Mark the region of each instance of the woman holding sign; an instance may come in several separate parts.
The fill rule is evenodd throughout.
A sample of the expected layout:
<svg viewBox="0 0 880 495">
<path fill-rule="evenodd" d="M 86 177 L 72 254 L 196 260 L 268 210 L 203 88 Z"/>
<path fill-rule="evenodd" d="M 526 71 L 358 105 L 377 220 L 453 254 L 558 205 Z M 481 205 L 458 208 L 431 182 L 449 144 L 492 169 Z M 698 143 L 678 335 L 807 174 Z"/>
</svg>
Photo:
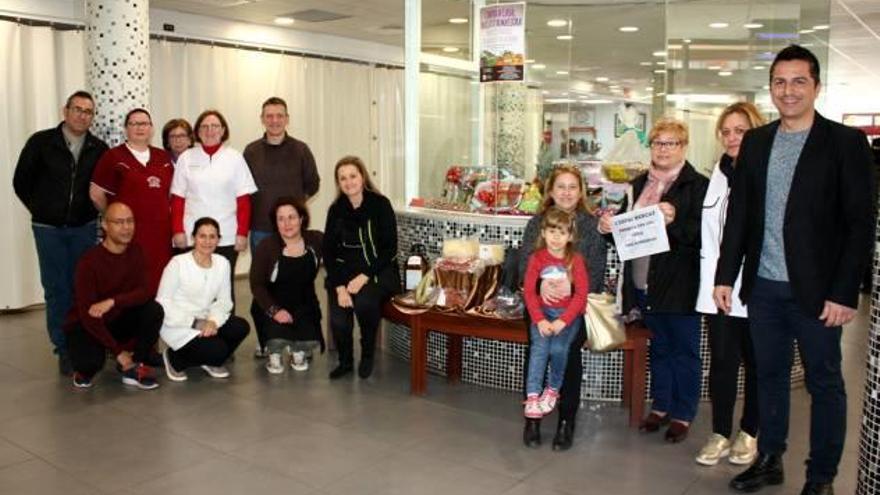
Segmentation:
<svg viewBox="0 0 880 495">
<path fill-rule="evenodd" d="M 721 235 L 726 217 L 729 194 L 741 142 L 746 131 L 765 124 L 754 104 L 740 101 L 729 106 L 721 113 L 716 126 L 716 132 L 724 148 L 724 153 L 713 171 L 703 205 L 701 259 L 701 283 L 696 307 L 699 312 L 707 314 L 709 348 L 711 357 L 709 383 L 712 408 L 712 433 L 695 459 L 700 464 L 710 466 L 716 464 L 725 456 L 731 464 L 750 465 L 757 454 L 758 410 L 756 369 L 746 310 L 739 297 L 741 276 L 735 281 L 730 314 L 718 312 L 712 297 L 716 267 L 720 252 Z M 735 440 L 731 443 L 734 410 L 736 401 L 739 371 L 741 362 L 745 365 L 744 401 L 743 410 Z"/>
<path fill-rule="evenodd" d="M 698 173 L 685 159 L 688 143 L 688 128 L 684 122 L 665 117 L 655 123 L 649 135 L 651 165 L 648 172 L 634 179 L 631 184 L 635 201 L 632 211 L 657 206 L 663 216 L 669 247 L 667 251 L 626 261 L 622 275 L 624 314 L 637 307 L 643 313 L 645 323 L 652 332 L 650 364 L 653 403 L 651 413 L 641 422 L 640 431 L 655 432 L 668 423 L 665 439 L 676 444 L 685 439 L 691 422 L 695 417 L 700 394 L 701 377 L 700 342 L 700 318 L 694 311 L 699 283 L 701 218 L 702 202 L 708 186 L 708 180 Z M 599 219 L 599 233 L 612 233 L 612 213 L 607 213 Z"/>
<path fill-rule="evenodd" d="M 574 247 L 576 251 L 586 262 L 590 282 L 589 287 L 590 292 L 603 292 L 607 247 L 605 239 L 596 232 L 597 218 L 588 211 L 585 202 L 585 188 L 580 169 L 576 166 L 565 165 L 554 168 L 545 185 L 545 198 L 540 211 L 530 219 L 524 231 L 518 263 L 520 285 L 524 280 L 529 257 L 534 252 L 541 233 L 541 223 L 548 210 L 555 207 L 575 216 L 577 236 Z M 552 444 L 553 450 L 567 450 L 572 446 L 576 415 L 580 402 L 580 394 L 583 377 L 583 368 L 581 353 L 586 336 L 584 331 L 577 333 L 569 348 L 558 405 L 558 426 Z M 535 448 L 541 445 L 540 425 L 541 419 L 527 418 L 522 438 L 526 446 Z M 566 297 L 567 293 L 550 284 L 541 284 L 539 289 L 543 302 L 554 303 Z M 526 352 L 525 372 L 524 381 L 527 381 L 529 352 Z M 531 321 L 525 311 L 527 336 Z"/>
</svg>

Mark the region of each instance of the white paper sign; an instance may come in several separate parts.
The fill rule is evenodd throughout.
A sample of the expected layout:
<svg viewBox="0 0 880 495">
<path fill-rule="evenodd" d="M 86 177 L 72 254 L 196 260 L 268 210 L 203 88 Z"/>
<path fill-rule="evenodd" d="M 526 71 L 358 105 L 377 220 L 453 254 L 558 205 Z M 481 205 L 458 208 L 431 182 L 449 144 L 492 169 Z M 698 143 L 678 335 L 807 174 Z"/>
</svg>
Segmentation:
<svg viewBox="0 0 880 495">
<path fill-rule="evenodd" d="M 669 251 L 669 245 L 664 218 L 659 206 L 655 205 L 650 207 L 640 209 L 616 215 L 612 219 L 612 233 L 620 259 L 624 261 Z"/>
</svg>

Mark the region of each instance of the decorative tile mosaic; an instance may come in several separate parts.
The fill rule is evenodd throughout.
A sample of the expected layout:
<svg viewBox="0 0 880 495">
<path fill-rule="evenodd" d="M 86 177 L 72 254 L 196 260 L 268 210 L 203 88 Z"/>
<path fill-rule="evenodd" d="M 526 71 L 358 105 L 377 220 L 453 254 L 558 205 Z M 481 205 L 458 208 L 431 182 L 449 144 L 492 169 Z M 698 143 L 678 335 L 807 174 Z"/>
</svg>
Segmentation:
<svg viewBox="0 0 880 495">
<path fill-rule="evenodd" d="M 129 110 L 139 107 L 148 108 L 150 95 L 149 62 L 149 0 L 86 0 L 86 10 L 87 79 L 89 88 L 96 100 L 96 114 L 92 130 L 113 147 L 124 140 L 124 117 Z"/>
<path fill-rule="evenodd" d="M 858 472 L 856 494 L 861 495 L 871 495 L 880 493 L 880 292 L 878 288 L 880 282 L 880 241 L 875 245 L 875 255 L 873 263 L 874 280 L 870 315 L 866 378 L 865 383 L 859 447 Z"/>
<path fill-rule="evenodd" d="M 508 248 L 518 248 L 528 218 L 516 219 L 488 216 L 427 213 L 412 211 L 399 211 L 397 215 L 399 251 L 407 254 L 415 242 L 425 245 L 428 255 L 433 258 L 440 255 L 443 239 L 466 236 L 475 236 L 482 242 L 501 242 Z M 527 345 L 476 338 L 463 338 L 462 380 L 468 383 L 515 391 L 522 390 L 523 364 Z M 601 354 L 581 352 L 584 370 L 581 398 L 593 400 L 621 400 L 622 389 L 623 351 L 615 351 Z M 428 372 L 445 375 L 446 353 L 446 339 L 444 335 L 431 332 L 428 341 Z M 392 354 L 409 360 L 410 338 L 409 330 L 404 326 L 389 324 L 386 328 L 386 347 Z M 703 366 L 702 385 L 702 399 L 708 399 L 709 353 L 706 324 L 703 320 L 700 350 Z M 613 245 L 609 245 L 605 276 L 606 284 L 614 285 L 619 273 L 621 264 Z M 792 376 L 793 385 L 803 383 L 803 370 L 796 352 Z M 645 395 L 650 396 L 650 374 L 646 372 L 648 386 Z M 743 373 L 741 369 L 739 389 L 741 395 Z"/>
</svg>

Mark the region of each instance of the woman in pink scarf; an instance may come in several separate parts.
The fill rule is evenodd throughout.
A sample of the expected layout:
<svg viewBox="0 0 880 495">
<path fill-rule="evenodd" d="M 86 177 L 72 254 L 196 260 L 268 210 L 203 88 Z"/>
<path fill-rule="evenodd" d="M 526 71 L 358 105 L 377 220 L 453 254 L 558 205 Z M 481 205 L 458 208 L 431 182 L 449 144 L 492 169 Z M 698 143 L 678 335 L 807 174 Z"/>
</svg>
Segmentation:
<svg viewBox="0 0 880 495">
<path fill-rule="evenodd" d="M 687 124 L 674 119 L 661 119 L 655 123 L 649 135 L 652 162 L 649 171 L 631 182 L 636 209 L 657 205 L 664 216 L 670 247 L 669 251 L 626 262 L 623 273 L 623 308 L 626 315 L 633 307 L 638 307 L 653 335 L 650 350 L 652 410 L 639 427 L 642 432 L 657 432 L 664 424 L 670 424 L 665 437 L 668 442 L 677 443 L 685 439 L 690 425 L 696 414 L 701 384 L 700 335 L 700 317 L 694 312 L 699 282 L 700 240 L 702 203 L 709 182 L 686 161 L 688 134 Z M 599 231 L 606 234 L 611 232 L 611 214 L 606 214 L 599 220 Z"/>
</svg>

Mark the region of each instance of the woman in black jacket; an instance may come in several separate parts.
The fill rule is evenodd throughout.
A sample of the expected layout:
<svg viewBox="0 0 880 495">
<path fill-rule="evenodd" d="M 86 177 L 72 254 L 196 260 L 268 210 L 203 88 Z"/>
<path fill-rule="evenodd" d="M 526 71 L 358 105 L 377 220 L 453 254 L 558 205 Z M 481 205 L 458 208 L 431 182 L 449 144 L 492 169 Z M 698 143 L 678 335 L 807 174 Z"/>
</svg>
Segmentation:
<svg viewBox="0 0 880 495">
<path fill-rule="evenodd" d="M 649 171 L 632 181 L 634 209 L 658 206 L 665 219 L 670 250 L 626 262 L 623 274 L 623 309 L 625 315 L 635 306 L 639 307 L 653 335 L 650 350 L 652 410 L 639 427 L 642 432 L 653 432 L 671 421 L 665 440 L 675 443 L 685 440 L 691 422 L 696 414 L 701 385 L 700 332 L 700 318 L 695 312 L 699 275 L 702 202 L 708 186 L 708 180 L 697 172 L 685 159 L 688 141 L 688 129 L 684 123 L 674 119 L 662 119 L 654 124 L 649 136 L 652 162 Z M 606 214 L 599 221 L 599 232 L 611 232 L 611 214 Z"/>
<path fill-rule="evenodd" d="M 381 305 L 400 290 L 400 276 L 397 261 L 397 231 L 395 214 L 389 200 L 378 192 L 370 180 L 364 164 L 359 157 L 345 156 L 336 163 L 334 175 L 339 193 L 328 212 L 323 245 L 323 253 L 326 268 L 330 323 L 338 351 L 339 364 L 330 374 L 331 380 L 340 378 L 353 371 L 353 317 L 357 316 L 361 334 L 361 358 L 357 372 L 361 378 L 369 377 L 373 369 L 376 334 L 381 318 Z"/>
</svg>

